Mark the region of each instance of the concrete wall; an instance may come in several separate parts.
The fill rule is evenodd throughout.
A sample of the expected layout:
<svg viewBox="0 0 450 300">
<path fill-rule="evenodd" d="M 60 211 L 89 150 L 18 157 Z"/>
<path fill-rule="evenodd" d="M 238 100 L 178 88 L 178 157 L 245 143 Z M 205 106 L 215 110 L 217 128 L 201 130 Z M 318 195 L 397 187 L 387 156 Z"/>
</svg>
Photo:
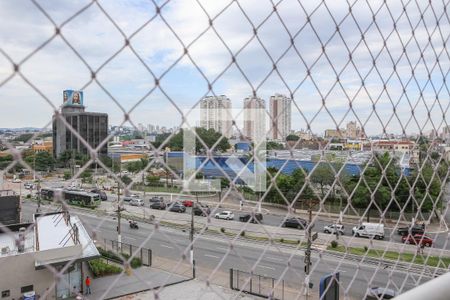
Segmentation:
<svg viewBox="0 0 450 300">
<path fill-rule="evenodd" d="M 34 253 L 31 252 L 13 256 L 0 257 L 1 274 L 0 285 L 0 292 L 7 290 L 10 290 L 10 297 L 2 298 L 2 299 L 18 299 L 21 295 L 21 287 L 32 285 L 34 286 L 34 291 L 38 294 L 42 296 L 48 288 L 51 288 L 54 281 L 53 273 L 47 269 L 35 270 L 35 262 Z M 43 299 L 55 299 L 56 292 L 55 292 L 54 287 L 49 293 L 48 297 Z"/>
</svg>

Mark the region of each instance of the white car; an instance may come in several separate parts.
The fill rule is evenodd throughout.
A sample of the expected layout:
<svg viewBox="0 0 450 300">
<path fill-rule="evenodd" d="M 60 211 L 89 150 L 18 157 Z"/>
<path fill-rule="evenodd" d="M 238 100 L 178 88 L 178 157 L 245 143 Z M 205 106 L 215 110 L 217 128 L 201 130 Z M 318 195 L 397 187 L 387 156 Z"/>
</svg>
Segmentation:
<svg viewBox="0 0 450 300">
<path fill-rule="evenodd" d="M 144 201 L 142 199 L 138 198 L 133 198 L 132 200 L 131 198 L 130 205 L 133 206 L 144 206 Z"/>
<path fill-rule="evenodd" d="M 335 234 L 344 235 L 344 226 L 340 224 L 331 224 L 324 226 L 324 233 L 331 233 Z"/>
<path fill-rule="evenodd" d="M 230 211 L 223 211 L 219 213 L 214 214 L 216 219 L 233 220 L 234 218 L 234 214 Z"/>
<path fill-rule="evenodd" d="M 30 183 L 25 183 L 24 185 L 25 189 L 30 189 L 30 190 L 34 189 L 34 184 Z"/>
<path fill-rule="evenodd" d="M 21 179 L 17 178 L 16 178 L 12 180 L 12 183 L 20 183 L 23 181 Z"/>
</svg>

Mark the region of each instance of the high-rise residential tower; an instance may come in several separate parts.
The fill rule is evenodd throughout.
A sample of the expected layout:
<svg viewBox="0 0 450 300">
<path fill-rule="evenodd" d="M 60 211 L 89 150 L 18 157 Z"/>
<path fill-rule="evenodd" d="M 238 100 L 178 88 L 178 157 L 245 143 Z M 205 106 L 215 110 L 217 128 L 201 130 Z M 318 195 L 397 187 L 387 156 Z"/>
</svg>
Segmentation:
<svg viewBox="0 0 450 300">
<path fill-rule="evenodd" d="M 207 129 L 213 129 L 228 138 L 232 136 L 232 123 L 231 106 L 231 102 L 229 98 L 224 95 L 218 96 L 209 96 L 202 99 L 200 103 L 200 126 Z"/>
<path fill-rule="evenodd" d="M 269 137 L 270 139 L 284 141 L 289 134 L 291 130 L 291 105 L 292 99 L 280 94 L 276 94 L 270 97 L 270 116 L 271 118 L 270 123 L 271 125 Z"/>
<path fill-rule="evenodd" d="M 244 137 L 251 140 L 265 138 L 267 133 L 265 123 L 266 118 L 265 111 L 265 100 L 258 97 L 251 96 L 244 99 L 244 124 L 243 133 Z"/>
</svg>

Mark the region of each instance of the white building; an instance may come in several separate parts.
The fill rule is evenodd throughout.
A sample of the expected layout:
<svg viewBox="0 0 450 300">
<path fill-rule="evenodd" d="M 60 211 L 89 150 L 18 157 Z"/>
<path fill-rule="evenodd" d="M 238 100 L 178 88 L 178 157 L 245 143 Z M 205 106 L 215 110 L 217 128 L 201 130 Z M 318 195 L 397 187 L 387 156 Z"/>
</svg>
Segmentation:
<svg viewBox="0 0 450 300">
<path fill-rule="evenodd" d="M 244 98 L 244 122 L 243 133 L 244 137 L 251 140 L 257 139 L 259 140 L 264 139 L 267 133 L 265 121 L 266 120 L 265 107 L 265 100 L 257 97 L 253 97 Z"/>
<path fill-rule="evenodd" d="M 73 296 L 74 292 L 82 292 L 83 283 L 82 261 L 100 257 L 98 250 L 78 217 L 61 212 L 57 212 L 40 216 L 35 214 L 33 223 L 11 225 L 0 227 L 0 262 L 2 273 L 0 284 L 0 290 L 4 299 L 20 299 L 25 295 L 35 294 L 38 298 L 46 295 L 45 299 L 65 299 Z M 58 279 L 56 273 L 66 268 L 63 274 Z M 65 268 L 67 263 L 70 267 Z M 56 271 L 51 271 L 52 267 Z"/>
<path fill-rule="evenodd" d="M 209 96 L 202 99 L 200 103 L 200 126 L 207 129 L 213 129 L 228 138 L 232 136 L 232 127 L 231 100 L 224 95 L 219 96 Z"/>
<path fill-rule="evenodd" d="M 291 107 L 292 99 L 280 94 L 276 94 L 270 97 L 270 111 L 271 125 L 269 137 L 271 139 L 284 141 L 291 131 Z"/>
</svg>

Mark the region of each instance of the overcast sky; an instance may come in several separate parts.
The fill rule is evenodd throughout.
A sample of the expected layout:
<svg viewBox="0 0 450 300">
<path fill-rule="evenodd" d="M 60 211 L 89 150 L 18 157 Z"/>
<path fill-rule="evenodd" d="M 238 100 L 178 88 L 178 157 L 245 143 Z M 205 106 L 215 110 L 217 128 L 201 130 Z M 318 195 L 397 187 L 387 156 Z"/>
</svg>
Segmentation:
<svg viewBox="0 0 450 300">
<path fill-rule="evenodd" d="M 157 16 L 155 6 L 151 1 L 98 1 L 88 6 L 91 1 L 36 1 L 48 16 L 29 0 L 0 0 L 0 127 L 46 126 L 51 120 L 52 110 L 61 106 L 63 89 L 83 89 L 85 105 L 89 111 L 108 112 L 112 126 L 121 124 L 124 118 L 122 109 L 128 111 L 141 101 L 130 116 L 134 123 L 153 124 L 172 127 L 180 125 L 182 118 L 174 103 L 181 112 L 192 107 L 206 94 L 225 94 L 232 100 L 233 108 L 241 108 L 243 99 L 254 92 L 267 101 L 274 93 L 293 94 L 292 121 L 293 129 L 306 128 L 309 123 L 313 132 L 322 134 L 325 128 L 335 128 L 337 123 L 343 127 L 350 119 L 362 123 L 368 134 L 380 134 L 384 125 L 388 132 L 401 133 L 403 128 L 409 133 L 441 128 L 450 121 L 446 117 L 449 104 L 449 91 L 444 82 L 449 72 L 448 40 L 450 31 L 449 20 L 440 2 L 434 1 L 432 7 L 425 1 L 402 1 L 388 1 L 388 7 L 381 1 L 286 1 L 243 0 L 239 1 L 199 1 L 183 0 L 163 2 L 157 0 L 161 14 Z M 14 74 L 11 60 L 20 66 L 20 74 Z M 124 47 L 125 36 L 129 39 L 131 47 Z M 97 81 L 91 81 L 91 70 L 95 72 Z M 55 36 L 55 23 L 62 35 Z M 154 77 L 161 78 L 156 88 Z M 213 88 L 208 92 L 208 80 Z M 234 54 L 237 63 L 231 63 Z M 213 29 L 208 25 L 211 18 Z M 189 55 L 184 54 L 185 46 Z"/>
</svg>

